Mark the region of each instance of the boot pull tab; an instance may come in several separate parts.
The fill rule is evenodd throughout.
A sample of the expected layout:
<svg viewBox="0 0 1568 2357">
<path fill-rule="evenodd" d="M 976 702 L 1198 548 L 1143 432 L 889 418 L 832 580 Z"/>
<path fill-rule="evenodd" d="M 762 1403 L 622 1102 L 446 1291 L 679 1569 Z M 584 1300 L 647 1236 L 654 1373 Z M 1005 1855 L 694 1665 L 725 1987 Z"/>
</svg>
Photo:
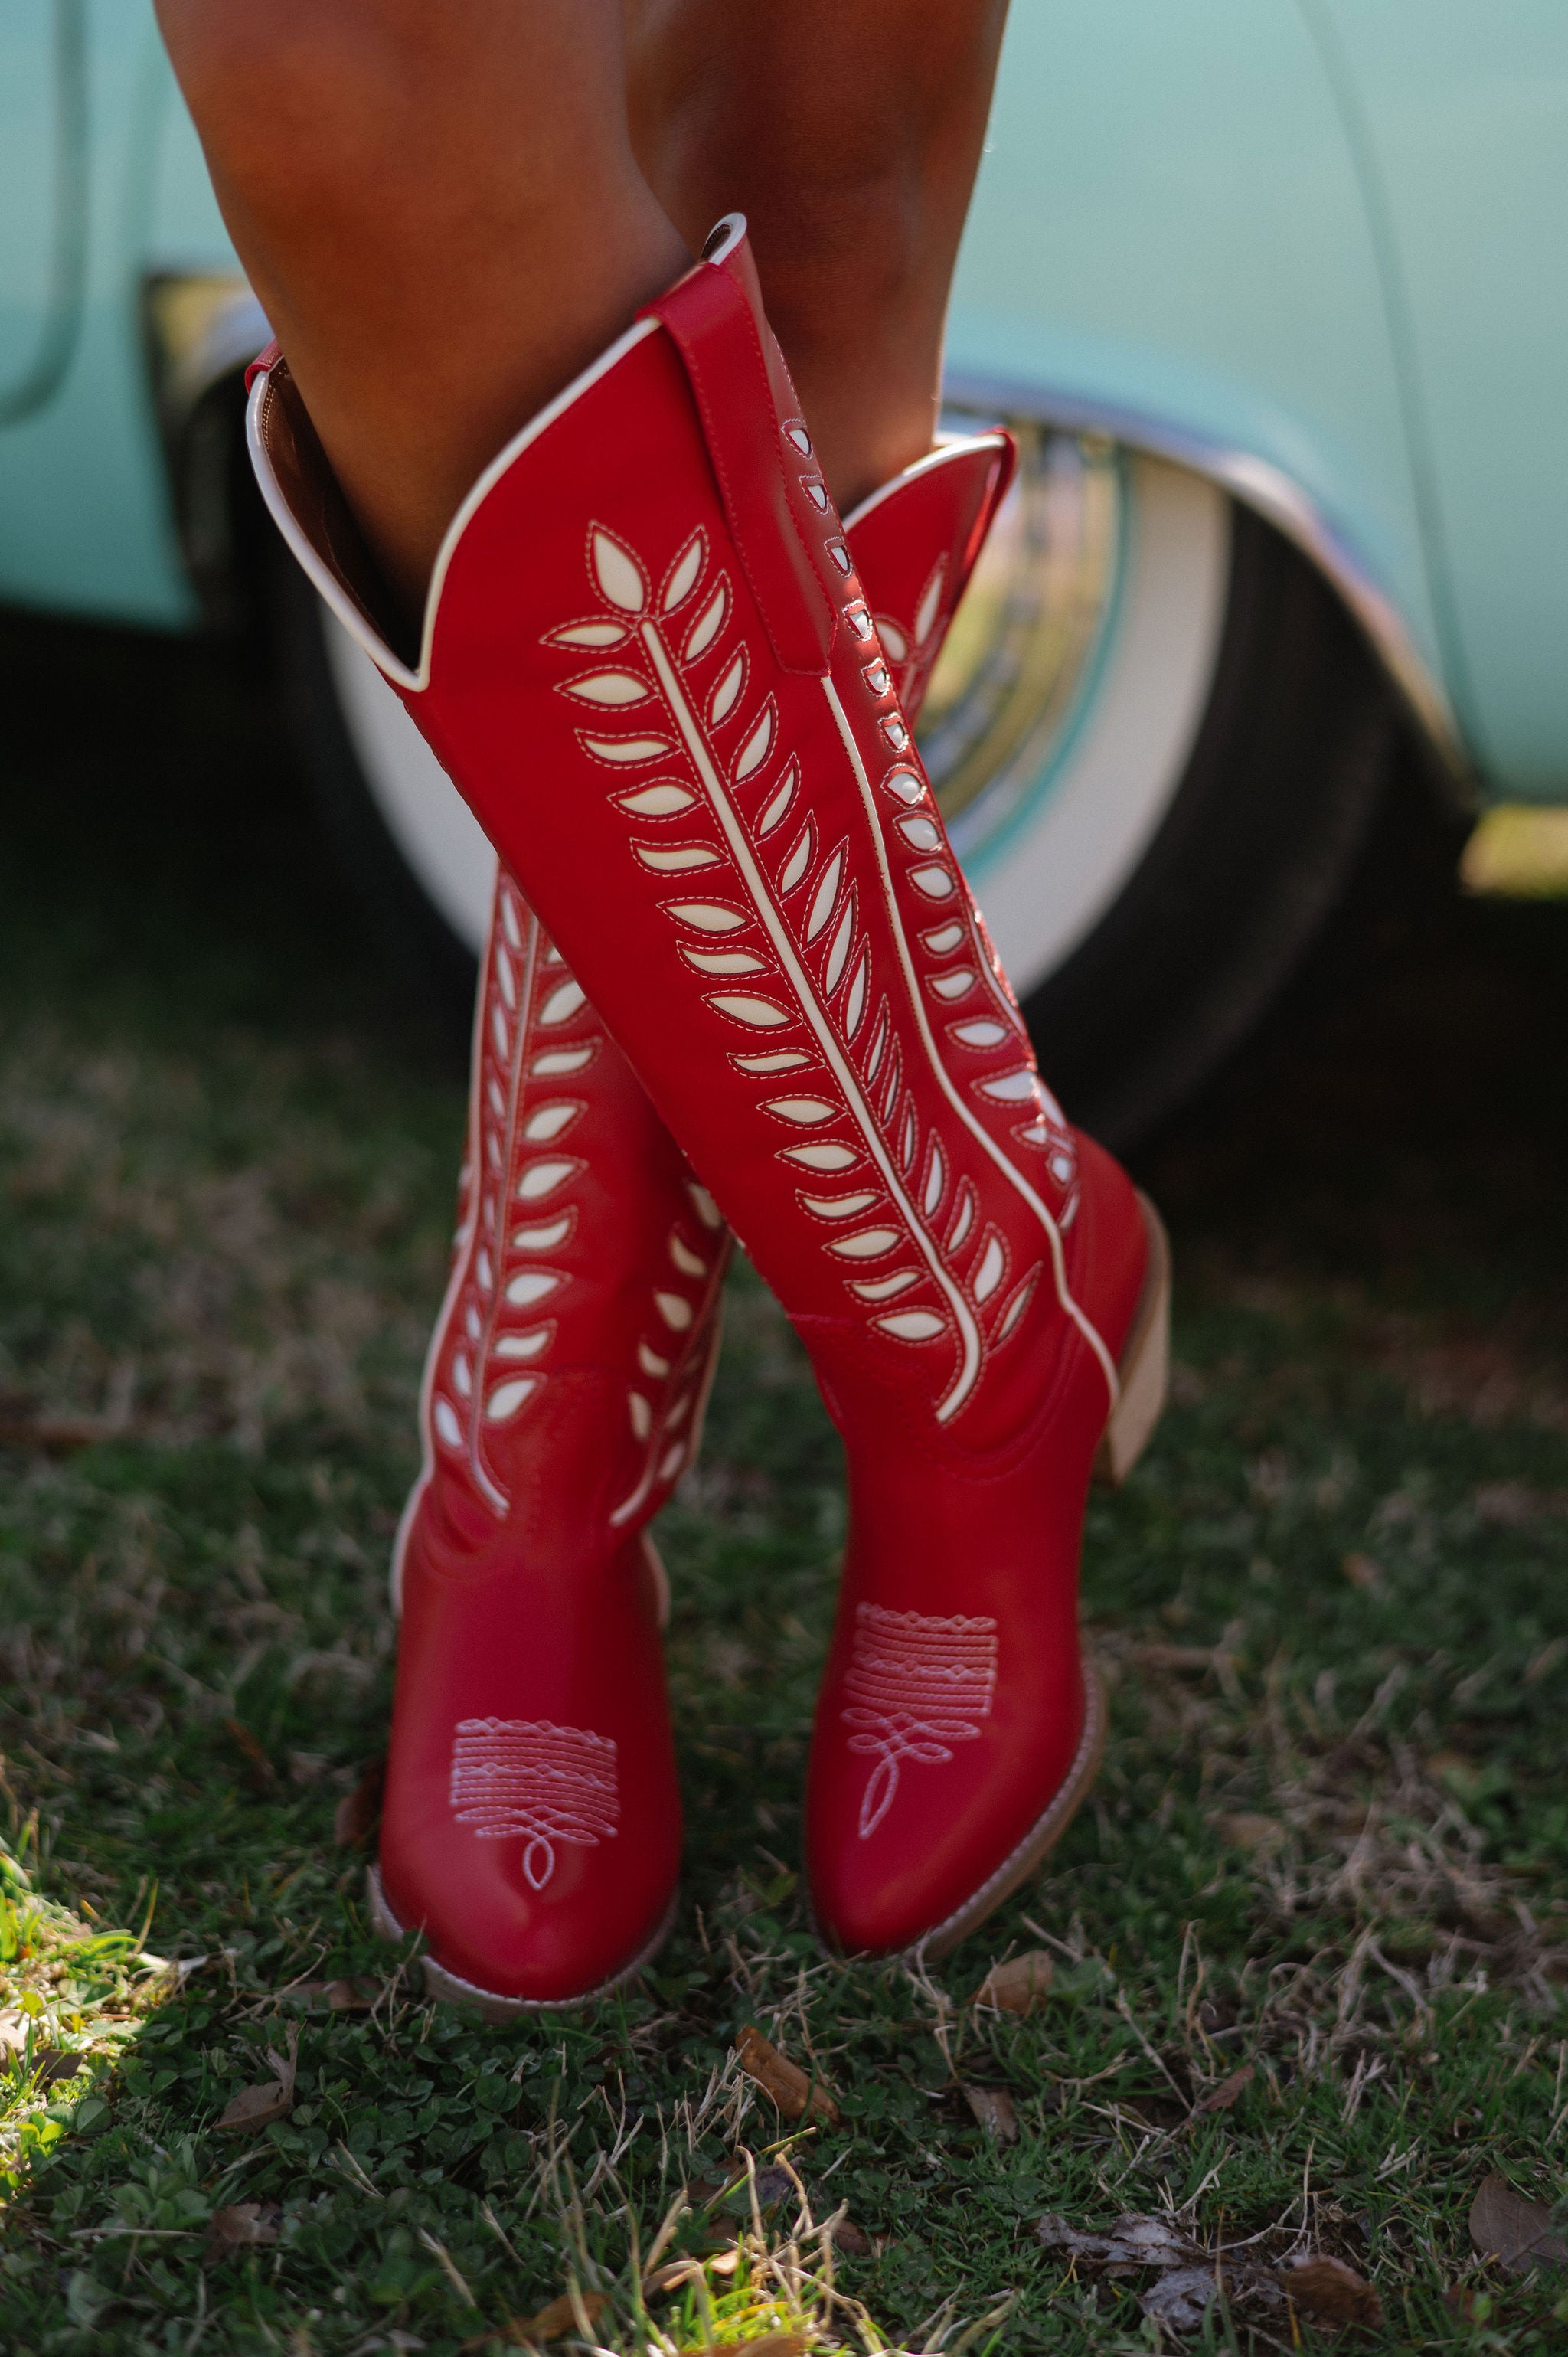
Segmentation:
<svg viewBox="0 0 1568 2357">
<path fill-rule="evenodd" d="M 704 248 L 704 258 L 645 311 L 661 321 L 679 350 L 689 378 L 729 527 L 775 655 L 786 671 L 818 675 L 828 670 L 839 601 L 830 587 L 826 556 L 818 548 L 822 519 L 812 511 L 813 530 L 805 522 L 806 499 L 796 479 L 802 464 L 799 444 L 787 441 L 783 420 L 799 414 L 794 388 L 766 318 L 742 216 L 731 215 L 720 223 Z"/>
</svg>

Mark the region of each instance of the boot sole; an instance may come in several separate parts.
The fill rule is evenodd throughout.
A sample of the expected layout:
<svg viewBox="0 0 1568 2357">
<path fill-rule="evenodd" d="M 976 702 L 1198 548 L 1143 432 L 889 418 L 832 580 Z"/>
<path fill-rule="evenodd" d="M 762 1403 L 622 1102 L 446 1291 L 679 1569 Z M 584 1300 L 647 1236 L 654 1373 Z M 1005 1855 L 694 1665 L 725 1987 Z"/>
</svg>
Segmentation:
<svg viewBox="0 0 1568 2357">
<path fill-rule="evenodd" d="M 1090 1479 L 1105 1486 L 1120 1486 L 1142 1455 L 1163 1411 L 1168 1391 L 1171 1254 L 1166 1231 L 1152 1201 L 1139 1190 L 1138 1199 L 1148 1242 L 1148 1263 L 1137 1308 L 1119 1364 L 1119 1394 L 1093 1462 Z M 940 1958 L 957 1945 L 1038 1869 L 1068 1828 L 1094 1782 L 1103 1758 L 1108 1719 L 1105 1689 L 1087 1648 L 1082 1657 L 1086 1715 L 1078 1749 L 1068 1773 L 1046 1811 L 1014 1851 L 974 1894 L 905 1953 L 908 1961 Z"/>
<path fill-rule="evenodd" d="M 677 1916 L 680 1893 L 674 1889 L 658 1928 L 640 1952 L 618 1973 L 574 1996 L 534 2000 L 510 1996 L 489 1991 L 450 1972 L 427 1954 L 419 1959 L 427 1994 L 435 2000 L 469 2005 L 488 2022 L 500 2024 L 529 2016 L 571 2011 L 596 2002 L 634 1980 L 646 1969 L 669 1938 Z M 371 1915 L 379 1936 L 399 1943 L 409 1935 L 387 1903 L 376 1865 L 367 1867 L 367 1887 Z"/>
</svg>

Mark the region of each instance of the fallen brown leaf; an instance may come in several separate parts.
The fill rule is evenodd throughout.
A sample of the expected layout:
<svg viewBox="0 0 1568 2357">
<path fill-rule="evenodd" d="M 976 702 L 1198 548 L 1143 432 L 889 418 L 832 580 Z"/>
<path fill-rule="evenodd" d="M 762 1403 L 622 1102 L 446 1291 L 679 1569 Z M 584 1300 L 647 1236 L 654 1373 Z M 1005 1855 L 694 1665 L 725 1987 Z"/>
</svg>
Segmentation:
<svg viewBox="0 0 1568 2357">
<path fill-rule="evenodd" d="M 1383 2322 L 1383 2305 L 1376 2289 L 1343 2261 L 1322 2254 L 1280 2271 L 1279 2281 L 1297 2309 L 1325 2322 L 1379 2330 Z"/>
<path fill-rule="evenodd" d="M 1383 1580 L 1383 1567 L 1378 1560 L 1365 1553 L 1352 1552 L 1343 1556 L 1341 1566 L 1344 1576 L 1354 1585 L 1365 1590 L 1374 1589 L 1381 1585 Z"/>
<path fill-rule="evenodd" d="M 365 1979 L 340 1978 L 330 1981 L 300 1981 L 279 1993 L 280 1999 L 309 2004 L 323 2003 L 333 2011 L 359 2011 L 371 2009 L 380 1992 L 375 1983 Z"/>
<path fill-rule="evenodd" d="M 270 1783 L 275 1781 L 275 1774 L 271 1759 L 257 1737 L 237 1717 L 231 1716 L 222 1720 L 223 1729 L 242 1751 L 263 1780 Z"/>
<path fill-rule="evenodd" d="M 993 1964 L 971 2001 L 976 2005 L 987 2005 L 1026 2017 L 1045 2004 L 1051 1986 L 1054 1969 L 1052 1958 L 1045 1951 L 1032 1951 Z"/>
<path fill-rule="evenodd" d="M 838 2222 L 833 2230 L 833 2242 L 836 2247 L 855 2257 L 870 2256 L 875 2248 L 870 2236 L 852 2220 L 846 2217 Z"/>
<path fill-rule="evenodd" d="M 1240 2066 L 1195 2105 L 1192 2116 L 1196 2118 L 1230 2110 L 1255 2076 L 1254 2066 L 1249 2063 Z"/>
<path fill-rule="evenodd" d="M 333 1833 L 336 1846 L 350 1846 L 362 1844 L 373 1831 L 379 1817 L 385 1769 L 384 1756 L 366 1763 L 353 1790 L 340 1800 L 334 1813 Z"/>
<path fill-rule="evenodd" d="M 1016 2141 L 1020 2132 L 1015 2112 L 1011 2097 L 1004 2092 L 965 2083 L 962 2092 L 975 2120 L 985 2133 L 997 2142 L 1005 2145 Z"/>
<path fill-rule="evenodd" d="M 215 2125 L 219 2130 L 253 2131 L 265 2127 L 285 2117 L 294 2104 L 298 2038 L 298 2025 L 289 2025 L 286 2055 L 281 2056 L 274 2049 L 268 2049 L 266 2059 L 274 2074 L 271 2082 L 245 2088 L 232 2098 Z"/>
<path fill-rule="evenodd" d="M 838 2125 L 840 2111 L 830 2092 L 819 2083 L 815 2084 L 800 2067 L 779 2052 L 754 2025 L 746 2026 L 736 2045 L 741 2070 L 773 2100 L 783 2117 L 794 2120 L 809 2115 L 830 2125 Z"/>
<path fill-rule="evenodd" d="M 79 2075 L 84 2070 L 86 2058 L 82 2055 L 45 2046 L 35 2050 L 35 2063 L 39 2087 L 48 2087 L 63 2081 L 68 2081 Z"/>
<path fill-rule="evenodd" d="M 1217 1831 L 1228 1845 L 1259 1855 L 1268 1855 L 1282 1846 L 1286 1837 L 1284 1828 L 1277 1820 L 1257 1813 L 1221 1813 L 1214 1821 Z"/>
<path fill-rule="evenodd" d="M 1520 2195 L 1496 2171 L 1484 2179 L 1474 2198 L 1468 2220 L 1472 2244 L 1478 2255 L 1496 2258 L 1509 2272 L 1523 2276 L 1540 2266 L 1568 2265 L 1568 2245 L 1552 2229 L 1551 2210 Z"/>
<path fill-rule="evenodd" d="M 209 2243 L 220 2247 L 242 2247 L 273 2244 L 278 2241 L 282 2216 L 280 2204 L 249 2201 L 217 2210 L 209 2223 Z"/>
<path fill-rule="evenodd" d="M 517 2328 L 522 2338 L 534 2342 L 547 2341 L 562 2338 L 579 2330 L 576 2306 L 570 2292 L 559 2296 L 531 2318 L 519 2321 Z M 595 2292 L 585 2292 L 579 2295 L 581 2308 L 592 2327 L 610 2306 L 607 2296 Z"/>
<path fill-rule="evenodd" d="M 782 2329 L 744 2342 L 745 2357 L 803 2357 L 810 2345 L 803 2336 Z"/>
<path fill-rule="evenodd" d="M 64 1454 L 91 1446 L 113 1435 L 113 1428 L 101 1419 L 59 1415 L 22 1416 L 0 1415 L 0 1445 L 21 1449 L 35 1449 L 47 1454 Z"/>
</svg>

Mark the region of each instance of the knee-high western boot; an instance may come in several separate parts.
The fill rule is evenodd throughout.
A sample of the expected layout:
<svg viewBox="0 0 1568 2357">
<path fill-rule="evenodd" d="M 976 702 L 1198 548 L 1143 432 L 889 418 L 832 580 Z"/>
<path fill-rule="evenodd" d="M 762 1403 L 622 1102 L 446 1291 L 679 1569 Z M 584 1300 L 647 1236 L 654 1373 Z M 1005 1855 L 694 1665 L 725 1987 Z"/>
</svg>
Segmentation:
<svg viewBox="0 0 1568 2357">
<path fill-rule="evenodd" d="M 1085 1788 L 1099 1745 L 1098 1707 L 1079 1658 L 1075 1580 L 1084 1492 L 1096 1452 L 1125 1465 L 1160 1404 L 1164 1301 L 1157 1228 L 1110 1159 L 1073 1135 L 1047 1094 L 921 775 L 888 657 L 758 304 L 740 224 L 728 223 L 702 262 L 499 455 L 463 505 L 438 561 L 417 662 L 393 655 L 329 561 L 335 529 L 312 503 L 319 461 L 285 368 L 263 369 L 252 394 L 252 441 L 274 511 L 322 588 L 368 643 L 521 883 L 662 1114 L 802 1333 L 846 1443 L 854 1512 L 843 1597 L 814 1747 L 808 1845 L 819 1921 L 839 1945 L 883 1949 L 958 1937 L 1043 1855 Z M 576 1731 L 613 1746 L 614 1681 L 596 1664 Z M 462 1789 L 455 1738 L 447 1824 Z"/>
<path fill-rule="evenodd" d="M 719 1338 L 718 1286 L 728 1254 L 728 1232 L 578 985 L 503 868 L 497 878 L 476 1012 L 467 1146 L 451 1278 L 430 1346 L 420 1407 L 424 1465 L 398 1535 L 393 1593 L 405 1607 L 375 1904 L 386 1926 L 424 1925 L 429 1985 L 499 2012 L 575 1997 L 636 1967 L 668 1919 L 680 1823 L 651 1626 L 668 1608 L 663 1572 L 645 1530 L 695 1454 Z M 996 435 L 950 443 L 867 501 L 856 535 L 885 634 L 901 648 L 910 718 L 1005 485 L 1010 453 Z M 639 1735 L 617 1716 L 615 1795 L 597 1818 L 555 1806 L 561 1785 L 542 1789 L 546 1756 L 584 1749 L 574 1721 L 603 1705 L 603 1684 L 586 1706 L 552 1659 L 538 1659 L 529 1591 L 548 1579 L 557 1619 L 603 1636 L 607 1620 L 620 1628 L 645 1718 Z M 632 1759 L 660 1837 L 641 1834 L 629 1879 L 620 1835 L 620 1783 Z M 629 1900 L 624 1914 L 594 1895 L 602 1881 Z"/>
</svg>

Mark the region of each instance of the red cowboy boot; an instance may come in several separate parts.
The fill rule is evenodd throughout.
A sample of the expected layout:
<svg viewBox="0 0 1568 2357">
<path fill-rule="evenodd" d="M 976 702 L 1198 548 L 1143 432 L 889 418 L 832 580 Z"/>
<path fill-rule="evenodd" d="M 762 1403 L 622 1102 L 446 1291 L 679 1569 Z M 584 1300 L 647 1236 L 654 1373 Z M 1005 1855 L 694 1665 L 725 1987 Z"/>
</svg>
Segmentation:
<svg viewBox="0 0 1568 2357">
<path fill-rule="evenodd" d="M 700 263 L 498 457 L 458 512 L 436 565 L 417 666 L 395 657 L 312 544 L 308 483 L 319 459 L 285 367 L 261 371 L 252 403 L 252 446 L 273 510 L 320 587 L 370 647 L 562 945 L 663 1114 L 802 1333 L 847 1446 L 853 1515 L 841 1612 L 813 1750 L 809 1846 L 819 1920 L 839 1945 L 886 1948 L 958 1936 L 1043 1854 L 1088 1782 L 1099 1738 L 1076 1638 L 1076 1564 L 1086 1483 L 1101 1442 L 1124 1464 L 1157 1413 L 1164 1306 L 1155 1232 L 1114 1163 L 1074 1136 L 1037 1080 L 1026 1037 L 946 844 L 850 554 L 760 309 L 740 224 L 729 222 Z M 599 1727 L 626 1706 L 615 1660 L 594 1664 Z"/>
<path fill-rule="evenodd" d="M 593 1730 L 556 1724 L 573 1710 L 552 1662 L 520 1643 L 519 1608 L 542 1570 L 553 1570 L 563 1606 L 602 1635 L 608 1616 L 635 1653 L 648 1651 L 649 1588 L 667 1614 L 665 1577 L 645 1528 L 694 1455 L 719 1339 L 718 1283 L 729 1249 L 718 1215 L 504 869 L 497 879 L 475 1023 L 468 1128 L 452 1277 L 430 1347 L 420 1409 L 424 1466 L 398 1533 L 393 1598 L 406 1602 L 374 1905 L 386 1930 L 423 1924 L 428 1984 L 498 2012 L 577 1996 L 635 1971 L 668 1922 L 680 1833 L 667 1724 L 655 1707 L 638 1749 L 638 1776 L 670 1839 L 639 1848 L 656 1882 L 631 1892 L 633 1926 L 656 1915 L 660 1870 L 670 1878 L 659 1927 L 622 1967 L 598 1904 L 564 1910 L 554 1887 L 568 1849 L 592 1850 L 578 1876 L 625 1881 L 618 1791 L 632 1738 L 624 1727 L 609 1751 Z M 1007 446 L 993 435 L 952 446 L 888 485 L 865 511 L 880 602 L 922 621 L 905 628 L 922 664 L 903 693 L 910 715 L 1005 483 Z M 662 1692 L 661 1665 L 647 1662 L 632 1684 L 652 1701 Z M 585 1801 L 565 1790 L 574 1768 L 590 1776 Z M 523 1221 L 518 1200 L 544 1215 Z"/>
<path fill-rule="evenodd" d="M 426 1983 L 501 2017 L 525 2007 L 578 2000 L 635 1972 L 665 1935 L 673 1911 L 682 1825 L 659 1639 L 668 1591 L 646 1527 L 694 1454 L 718 1346 L 720 1291 L 729 1244 L 720 1219 L 576 983 L 504 871 L 499 875 L 477 1008 L 467 1149 L 452 1275 L 427 1361 L 420 1415 L 425 1464 L 400 1530 L 393 1585 L 402 1604 L 397 1685 L 373 1904 L 384 1930 L 424 1927 Z"/>
</svg>

